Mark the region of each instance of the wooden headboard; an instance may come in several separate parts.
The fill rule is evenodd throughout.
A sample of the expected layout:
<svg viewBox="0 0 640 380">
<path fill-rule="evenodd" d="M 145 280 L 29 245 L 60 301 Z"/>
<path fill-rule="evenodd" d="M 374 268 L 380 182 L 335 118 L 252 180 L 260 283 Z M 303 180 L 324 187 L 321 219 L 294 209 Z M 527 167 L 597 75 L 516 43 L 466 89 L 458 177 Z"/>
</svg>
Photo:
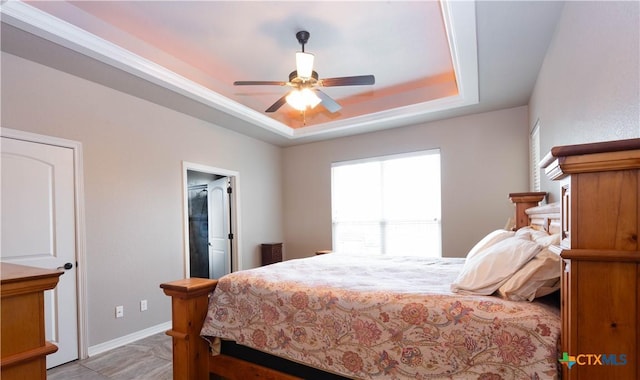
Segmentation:
<svg viewBox="0 0 640 380">
<path fill-rule="evenodd" d="M 559 202 L 530 208 L 525 211 L 529 218 L 529 225 L 541 230 L 545 230 L 550 234 L 561 233 L 561 206 Z"/>
<path fill-rule="evenodd" d="M 537 229 L 544 230 L 551 234 L 557 233 L 561 233 L 561 206 L 559 202 L 540 206 L 538 205 L 546 196 L 546 192 L 528 192 L 524 193 L 510 193 L 509 198 L 515 206 L 515 230 L 525 226 L 531 226 Z"/>
</svg>

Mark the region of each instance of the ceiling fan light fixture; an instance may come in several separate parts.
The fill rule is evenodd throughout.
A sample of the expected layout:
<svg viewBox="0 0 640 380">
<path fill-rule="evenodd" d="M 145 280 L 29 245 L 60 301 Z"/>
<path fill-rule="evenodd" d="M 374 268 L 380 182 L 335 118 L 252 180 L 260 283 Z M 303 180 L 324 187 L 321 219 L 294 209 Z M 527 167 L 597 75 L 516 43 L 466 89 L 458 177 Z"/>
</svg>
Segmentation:
<svg viewBox="0 0 640 380">
<path fill-rule="evenodd" d="M 293 90 L 290 94 L 286 96 L 286 102 L 295 109 L 299 111 L 304 111 L 308 108 L 313 108 L 319 104 L 321 100 L 310 88 L 305 88 L 300 90 Z"/>
<path fill-rule="evenodd" d="M 281 97 L 264 112 L 271 113 L 276 111 L 286 103 L 295 109 L 303 113 L 308 109 L 315 108 L 318 104 L 322 103 L 325 109 L 332 113 L 338 112 L 342 108 L 339 104 L 325 93 L 316 88 L 319 87 L 350 86 L 371 85 L 375 84 L 375 77 L 372 75 L 365 75 L 345 77 L 340 77 L 319 79 L 317 72 L 313 70 L 314 56 L 313 54 L 305 52 L 305 44 L 309 41 L 310 32 L 302 30 L 296 33 L 296 37 L 302 48 L 302 51 L 296 53 L 296 69 L 290 73 L 288 82 L 274 81 L 235 81 L 233 86 L 244 85 L 270 85 L 289 86 L 293 88 L 287 95 Z"/>
<path fill-rule="evenodd" d="M 299 77 L 305 80 L 311 78 L 313 70 L 314 56 L 313 54 L 304 52 L 296 52 L 296 67 L 297 73 Z"/>
</svg>

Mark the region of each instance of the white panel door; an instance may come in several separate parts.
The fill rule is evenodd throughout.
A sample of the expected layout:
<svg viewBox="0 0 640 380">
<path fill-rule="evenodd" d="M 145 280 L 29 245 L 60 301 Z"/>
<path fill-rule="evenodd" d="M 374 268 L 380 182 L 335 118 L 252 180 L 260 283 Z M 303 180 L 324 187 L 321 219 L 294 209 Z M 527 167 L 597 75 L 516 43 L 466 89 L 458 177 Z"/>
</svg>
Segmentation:
<svg viewBox="0 0 640 380">
<path fill-rule="evenodd" d="M 55 289 L 45 292 L 46 339 L 60 347 L 57 352 L 47 356 L 47 369 L 78 358 L 78 336 L 77 313 L 75 212 L 74 160 L 73 149 L 2 137 L 0 146 L 1 156 L 1 244 L 0 259 L 4 262 L 51 269 L 62 267 L 67 263 L 73 264 L 72 268 L 65 271 Z"/>
<path fill-rule="evenodd" d="M 230 264 L 229 241 L 228 237 L 229 233 L 229 197 L 227 193 L 228 181 L 230 181 L 226 176 L 208 184 L 208 199 L 209 207 L 208 212 L 209 244 L 209 274 L 210 278 L 219 278 L 224 275 L 230 273 Z"/>
</svg>

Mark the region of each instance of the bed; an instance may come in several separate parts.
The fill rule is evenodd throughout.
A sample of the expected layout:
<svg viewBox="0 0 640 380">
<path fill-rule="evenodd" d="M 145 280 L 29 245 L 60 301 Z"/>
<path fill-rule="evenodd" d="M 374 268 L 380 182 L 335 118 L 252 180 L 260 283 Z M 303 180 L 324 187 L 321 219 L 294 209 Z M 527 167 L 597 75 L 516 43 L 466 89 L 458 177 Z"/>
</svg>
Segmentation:
<svg viewBox="0 0 640 380">
<path fill-rule="evenodd" d="M 217 281 L 193 278 L 162 284 L 163 291 L 172 298 L 173 327 L 167 333 L 174 338 L 174 379 L 208 379 L 210 373 L 229 379 L 265 378 L 280 379 L 316 378 L 399 379 L 471 378 L 486 379 L 557 378 L 560 325 L 558 294 L 560 270 L 559 257 L 545 248 L 557 243 L 560 226 L 560 208 L 557 204 L 533 207 L 544 197 L 544 193 L 513 193 L 509 196 L 516 206 L 516 231 L 496 230 L 489 234 L 472 249 L 466 259 L 431 259 L 381 258 L 364 260 L 358 254 L 334 253 L 280 263 L 230 274 Z M 540 256 L 543 249 L 551 262 L 553 275 L 541 278 L 536 289 L 517 294 L 524 286 L 511 278 Z M 217 350 L 231 340 L 259 355 L 263 353 L 274 354 L 259 364 L 242 349 L 239 358 Z M 475 259 L 487 266 L 479 277 L 472 264 Z M 281 369 L 293 368 L 303 364 L 303 372 L 285 373 Z M 503 267 L 510 267 L 511 275 L 499 273 Z M 516 249 L 512 248 L 513 239 L 521 240 Z M 276 366 L 277 358 L 289 360 Z M 528 276 L 524 285 L 531 283 Z"/>
</svg>

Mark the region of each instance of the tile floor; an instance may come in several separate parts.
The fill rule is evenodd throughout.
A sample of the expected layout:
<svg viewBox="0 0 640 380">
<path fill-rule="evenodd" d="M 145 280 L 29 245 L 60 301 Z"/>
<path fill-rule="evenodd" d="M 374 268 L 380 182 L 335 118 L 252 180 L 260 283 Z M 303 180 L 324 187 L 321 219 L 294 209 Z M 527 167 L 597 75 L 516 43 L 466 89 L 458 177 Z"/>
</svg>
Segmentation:
<svg viewBox="0 0 640 380">
<path fill-rule="evenodd" d="M 48 370 L 47 375 L 48 380 L 172 380 L 172 348 L 171 337 L 161 333 L 83 360 L 79 360 Z"/>
</svg>

